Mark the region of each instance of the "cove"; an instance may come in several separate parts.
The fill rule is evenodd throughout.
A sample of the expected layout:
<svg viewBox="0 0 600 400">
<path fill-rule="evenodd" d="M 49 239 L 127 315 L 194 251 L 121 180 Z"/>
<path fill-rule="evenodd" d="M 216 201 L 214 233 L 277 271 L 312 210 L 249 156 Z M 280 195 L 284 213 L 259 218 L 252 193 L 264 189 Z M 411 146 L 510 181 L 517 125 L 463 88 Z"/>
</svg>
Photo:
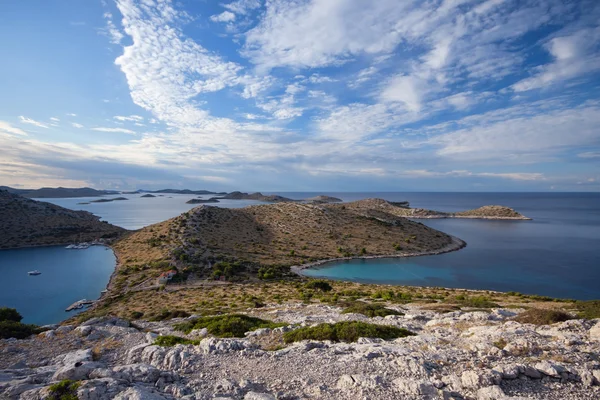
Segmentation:
<svg viewBox="0 0 600 400">
<path fill-rule="evenodd" d="M 0 307 L 16 308 L 24 318 L 23 323 L 46 324 L 57 323 L 77 313 L 75 312 L 65 312 L 65 308 L 78 300 L 85 298 L 91 300 L 98 299 L 101 293 L 106 287 L 116 264 L 116 259 L 111 249 L 103 246 L 93 246 L 83 250 L 69 250 L 61 246 L 0 250 Z M 41 275 L 29 276 L 27 271 L 39 270 Z"/>
</svg>

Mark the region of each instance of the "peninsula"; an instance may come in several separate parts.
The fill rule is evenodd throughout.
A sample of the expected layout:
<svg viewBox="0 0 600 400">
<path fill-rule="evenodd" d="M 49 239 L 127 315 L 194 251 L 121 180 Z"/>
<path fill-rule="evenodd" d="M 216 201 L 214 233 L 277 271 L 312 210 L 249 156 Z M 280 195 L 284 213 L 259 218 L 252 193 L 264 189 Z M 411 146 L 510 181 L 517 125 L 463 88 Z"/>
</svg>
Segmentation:
<svg viewBox="0 0 600 400">
<path fill-rule="evenodd" d="M 13 248 L 34 246 L 67 244 L 75 242 L 90 241 L 98 239 L 113 239 L 119 237 L 125 230 L 119 227 L 100 221 L 98 217 L 86 211 L 75 211 L 48 203 L 28 199 L 4 190 L 0 190 L 0 248 Z"/>
</svg>

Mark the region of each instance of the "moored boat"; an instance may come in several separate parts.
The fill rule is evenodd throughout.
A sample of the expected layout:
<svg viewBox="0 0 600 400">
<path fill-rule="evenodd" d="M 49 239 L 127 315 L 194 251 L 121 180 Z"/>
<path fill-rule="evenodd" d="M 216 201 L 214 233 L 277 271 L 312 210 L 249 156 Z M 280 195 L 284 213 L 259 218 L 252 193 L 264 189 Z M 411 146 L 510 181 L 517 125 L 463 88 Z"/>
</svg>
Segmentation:
<svg viewBox="0 0 600 400">
<path fill-rule="evenodd" d="M 34 275 L 39 275 L 42 273 L 38 270 L 32 270 L 34 271 L 30 271 L 29 270 L 28 275 L 36 276 Z"/>
</svg>

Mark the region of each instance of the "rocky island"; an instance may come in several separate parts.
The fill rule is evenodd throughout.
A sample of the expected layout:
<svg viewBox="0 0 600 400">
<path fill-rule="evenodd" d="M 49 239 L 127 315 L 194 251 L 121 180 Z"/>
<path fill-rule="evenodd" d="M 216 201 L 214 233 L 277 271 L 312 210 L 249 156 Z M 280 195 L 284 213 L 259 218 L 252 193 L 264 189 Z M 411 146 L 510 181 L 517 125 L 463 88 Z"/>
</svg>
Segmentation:
<svg viewBox="0 0 600 400">
<path fill-rule="evenodd" d="M 195 199 L 191 199 L 186 202 L 186 204 L 196 204 L 215 203 L 219 203 L 219 199 L 214 197 L 213 198 L 205 199 L 201 199 L 199 198 Z"/>
<path fill-rule="evenodd" d="M 103 203 L 116 201 L 120 201 L 129 200 L 128 198 L 122 197 L 118 197 L 116 198 L 106 198 L 95 200 L 90 201 L 89 203 Z"/>
<path fill-rule="evenodd" d="M 150 194 L 145 194 L 141 196 L 139 197 L 141 198 L 154 198 L 157 196 Z"/>
<path fill-rule="evenodd" d="M 68 244 L 74 242 L 91 241 L 102 238 L 106 239 L 119 237 L 125 230 L 119 227 L 100 221 L 98 217 L 86 211 L 75 211 L 48 203 L 28 199 L 21 196 L 4 191 L 0 191 L 0 248 L 11 248 L 50 245 Z"/>
</svg>

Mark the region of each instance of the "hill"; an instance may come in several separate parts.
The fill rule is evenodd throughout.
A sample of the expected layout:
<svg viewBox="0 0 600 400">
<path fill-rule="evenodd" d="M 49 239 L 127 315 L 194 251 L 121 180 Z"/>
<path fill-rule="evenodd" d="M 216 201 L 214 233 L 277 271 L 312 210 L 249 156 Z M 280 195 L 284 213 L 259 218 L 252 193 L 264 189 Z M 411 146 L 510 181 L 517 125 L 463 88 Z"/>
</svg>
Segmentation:
<svg viewBox="0 0 600 400">
<path fill-rule="evenodd" d="M 465 244 L 461 241 L 424 225 L 393 214 L 356 203 L 315 205 L 292 202 L 282 202 L 277 204 L 258 205 L 237 209 L 201 206 L 170 220 L 147 227 L 127 237 L 115 244 L 114 248 L 120 259 L 124 260 L 114 282 L 116 288 L 125 290 L 129 287 L 141 287 L 155 284 L 155 279 L 160 273 L 172 268 L 190 272 L 190 279 L 210 279 L 223 275 L 229 280 L 241 280 L 276 277 L 290 275 L 290 267 L 323 260 L 359 256 L 367 257 L 429 254 L 458 249 Z"/>
<path fill-rule="evenodd" d="M 52 188 L 46 187 L 38 189 L 17 189 L 4 186 L 0 186 L 0 190 L 3 190 L 29 198 L 61 198 L 84 197 L 93 197 L 116 194 L 120 192 L 114 191 L 102 190 L 98 190 L 86 187 L 84 188 L 62 188 L 64 187 Z"/>
<path fill-rule="evenodd" d="M 178 194 L 190 194 L 197 195 L 218 194 L 226 194 L 222 192 L 216 192 L 204 190 L 200 190 L 178 189 L 161 189 L 163 190 L 149 191 L 151 193 Z"/>
<path fill-rule="evenodd" d="M 0 194 L 0 248 L 13 248 L 46 245 L 57 245 L 78 242 L 91 241 L 102 238 L 107 239 L 120 236 L 126 230 L 100 221 L 98 217 L 88 212 L 71 210 L 48 203 L 33 200 L 2 190 Z"/>
<path fill-rule="evenodd" d="M 268 202 L 290 202 L 297 201 L 292 199 L 281 196 L 275 195 L 263 195 L 262 193 L 258 192 L 250 194 L 238 191 L 234 191 L 223 196 L 222 199 L 237 200 L 252 200 Z"/>
</svg>

